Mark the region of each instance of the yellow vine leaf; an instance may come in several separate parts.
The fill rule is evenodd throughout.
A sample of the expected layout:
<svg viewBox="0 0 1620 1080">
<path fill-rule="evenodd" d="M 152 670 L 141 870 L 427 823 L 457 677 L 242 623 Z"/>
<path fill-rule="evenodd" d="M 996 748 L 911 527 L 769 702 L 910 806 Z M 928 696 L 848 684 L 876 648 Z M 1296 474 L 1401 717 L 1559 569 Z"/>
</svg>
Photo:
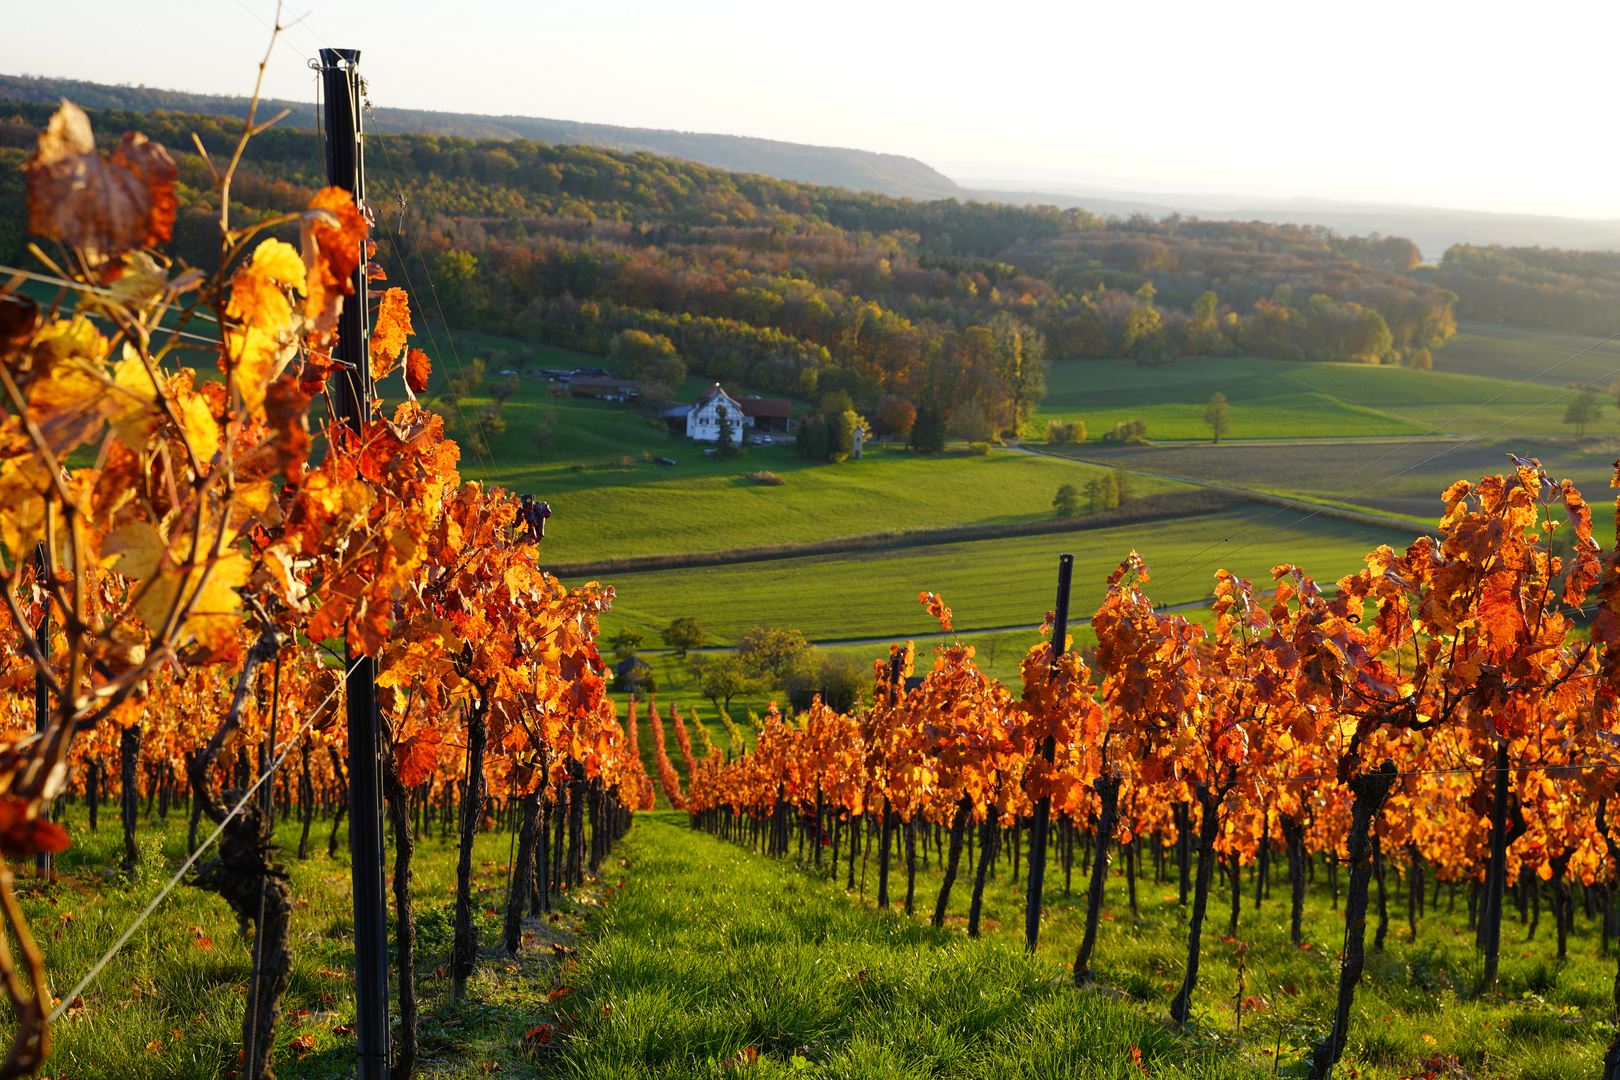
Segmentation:
<svg viewBox="0 0 1620 1080">
<path fill-rule="evenodd" d="M 206 556 L 216 531 L 205 524 L 198 539 L 199 561 L 191 565 L 183 560 L 192 548 L 192 536 L 180 535 L 172 545 L 151 524 L 135 521 L 112 532 L 103 543 L 103 554 L 119 556 L 114 569 L 139 582 L 132 608 L 150 630 L 160 628 L 173 610 L 185 615 L 178 644 L 198 641 L 217 651 L 231 647 L 239 620 L 240 600 L 235 590 L 248 582 L 250 565 L 230 543 L 233 537 L 227 531 L 224 550 L 212 561 Z"/>
<path fill-rule="evenodd" d="M 208 407 L 207 401 L 201 395 L 185 392 L 177 403 L 179 416 L 187 442 L 200 460 L 205 463 L 211 461 L 218 449 L 219 443 L 218 425 Z"/>
</svg>

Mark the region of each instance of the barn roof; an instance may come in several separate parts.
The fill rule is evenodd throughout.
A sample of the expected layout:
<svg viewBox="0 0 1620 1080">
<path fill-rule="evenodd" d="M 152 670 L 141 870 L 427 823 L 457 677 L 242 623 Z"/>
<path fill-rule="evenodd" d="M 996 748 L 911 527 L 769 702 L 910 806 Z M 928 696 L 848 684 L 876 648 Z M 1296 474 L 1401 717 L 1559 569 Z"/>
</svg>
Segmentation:
<svg viewBox="0 0 1620 1080">
<path fill-rule="evenodd" d="M 738 401 L 744 415 L 755 417 L 777 417 L 786 418 L 790 416 L 790 401 L 783 399 L 765 399 L 753 394 Z"/>
</svg>

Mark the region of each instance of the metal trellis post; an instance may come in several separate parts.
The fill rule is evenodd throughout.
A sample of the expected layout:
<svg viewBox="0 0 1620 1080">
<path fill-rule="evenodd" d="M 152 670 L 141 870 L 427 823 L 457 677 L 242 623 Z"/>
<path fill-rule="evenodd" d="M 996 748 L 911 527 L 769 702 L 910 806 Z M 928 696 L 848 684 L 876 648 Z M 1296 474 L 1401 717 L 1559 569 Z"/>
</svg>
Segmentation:
<svg viewBox="0 0 1620 1080">
<path fill-rule="evenodd" d="M 1038 945 L 1051 806 L 1049 794 L 1037 802 L 1031 827 L 1028 875 L 1026 886 L 1026 949 L 1033 954 Z M 1062 554 L 1060 558 L 1056 604 L 1052 638 L 1054 668 L 1059 657 L 1066 652 L 1067 627 L 1074 558 L 1071 554 Z M 1048 735 L 1040 750 L 1046 762 L 1051 763 L 1055 756 L 1055 739 Z"/>
<path fill-rule="evenodd" d="M 388 953 L 380 721 L 375 692 L 376 660 L 349 650 L 346 695 L 349 750 L 350 842 L 356 949 L 356 1029 L 360 1080 L 383 1080 L 388 1067 L 390 1034 L 388 1014 Z M 363 91 L 358 69 L 359 49 L 321 49 L 320 56 L 323 89 L 328 183 L 351 192 L 357 205 L 364 205 L 365 191 L 360 109 Z M 368 415 L 371 392 L 367 345 L 367 287 L 363 252 L 353 278 L 353 294 L 340 313 L 334 360 L 340 362 L 329 382 L 337 423 L 348 424 L 358 435 Z"/>
</svg>

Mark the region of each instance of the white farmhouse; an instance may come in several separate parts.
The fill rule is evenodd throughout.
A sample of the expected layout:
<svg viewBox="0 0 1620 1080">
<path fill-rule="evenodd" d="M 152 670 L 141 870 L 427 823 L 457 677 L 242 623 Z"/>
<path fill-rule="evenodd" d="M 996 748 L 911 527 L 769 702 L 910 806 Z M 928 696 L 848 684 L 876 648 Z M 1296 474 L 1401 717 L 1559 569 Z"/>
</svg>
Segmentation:
<svg viewBox="0 0 1620 1080">
<path fill-rule="evenodd" d="M 717 382 L 699 397 L 695 405 L 674 404 L 659 415 L 673 433 L 701 441 L 717 442 L 720 434 L 721 409 L 732 425 L 732 437 L 738 445 L 754 442 L 770 443 L 772 435 L 786 435 L 790 426 L 791 404 L 788 400 L 767 398 L 751 395 L 738 399 L 728 395 Z"/>
<path fill-rule="evenodd" d="M 721 409 L 730 423 L 732 440 L 739 445 L 743 442 L 743 428 L 750 425 L 745 418 L 743 405 L 728 395 L 717 382 L 699 397 L 686 415 L 686 436 L 699 441 L 719 441 L 720 435 Z"/>
</svg>

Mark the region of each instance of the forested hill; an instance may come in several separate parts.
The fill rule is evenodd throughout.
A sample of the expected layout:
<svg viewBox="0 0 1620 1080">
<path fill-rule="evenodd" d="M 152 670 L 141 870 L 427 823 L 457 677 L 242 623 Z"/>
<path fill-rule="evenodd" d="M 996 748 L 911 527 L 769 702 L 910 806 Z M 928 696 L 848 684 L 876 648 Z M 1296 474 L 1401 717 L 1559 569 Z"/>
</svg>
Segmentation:
<svg viewBox="0 0 1620 1080">
<path fill-rule="evenodd" d="M 955 182 L 919 160 L 898 155 L 728 135 L 638 128 L 529 117 L 449 113 L 378 106 L 374 114 L 376 129 L 391 134 L 434 134 L 476 139 L 527 139 L 550 143 L 580 144 L 631 152 L 643 151 L 686 159 L 714 167 L 799 181 L 922 198 L 962 196 Z M 0 98 L 53 106 L 64 97 L 86 108 L 147 112 L 158 110 L 245 118 L 250 101 L 242 97 L 198 94 L 144 87 L 115 86 L 63 79 L 0 75 Z M 286 124 L 313 129 L 316 125 L 313 101 L 265 101 L 261 118 L 289 108 Z"/>
<path fill-rule="evenodd" d="M 1392 364 L 1412 360 L 1452 334 L 1451 293 L 1406 275 L 1417 254 L 1408 241 L 1347 239 L 1301 227 L 1177 220 L 1104 222 L 1080 210 L 902 199 L 729 172 L 648 154 L 528 142 L 409 135 L 370 140 L 367 155 L 382 260 L 393 282 L 417 286 L 429 267 L 448 323 L 601 353 L 624 330 L 666 336 L 689 369 L 712 377 L 806 397 L 843 389 L 864 410 L 893 394 L 944 413 L 973 403 L 1011 428 L 1023 420 L 1033 356 L 1133 356 L 1145 364 L 1219 352 Z M 239 123 L 229 118 L 97 111 L 91 121 L 107 143 L 129 128 L 143 131 L 173 151 L 182 171 L 174 252 L 193 263 L 209 260 L 217 213 L 206 167 L 190 146 L 193 130 L 212 153 L 225 152 Z M 274 130 L 253 141 L 232 191 L 238 215 L 301 208 L 322 182 L 318 141 L 312 131 Z M 23 258 L 21 165 L 51 110 L 19 103 L 0 124 L 0 255 L 11 266 Z"/>
<path fill-rule="evenodd" d="M 1517 247 L 1455 245 L 1447 251 L 1440 266 L 1425 275 L 1458 295 L 1457 311 L 1462 317 L 1606 337 L 1620 332 L 1620 253 Z"/>
</svg>

